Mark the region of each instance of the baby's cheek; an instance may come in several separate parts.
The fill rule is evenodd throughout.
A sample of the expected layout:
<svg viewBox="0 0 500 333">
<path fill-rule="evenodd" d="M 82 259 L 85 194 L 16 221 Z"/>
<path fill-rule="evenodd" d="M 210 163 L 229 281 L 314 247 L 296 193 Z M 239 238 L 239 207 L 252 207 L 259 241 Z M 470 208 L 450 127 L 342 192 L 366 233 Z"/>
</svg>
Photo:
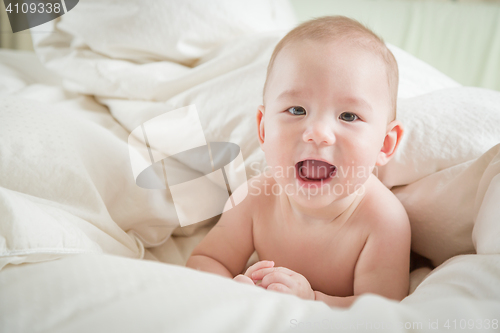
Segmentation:
<svg viewBox="0 0 500 333">
<path fill-rule="evenodd" d="M 354 163 L 356 166 L 363 167 L 368 169 L 374 166 L 376 162 L 377 157 L 381 149 L 381 145 L 379 146 L 376 142 L 368 140 L 360 140 L 355 144 L 353 148 L 356 153 L 355 157 L 355 161 Z"/>
</svg>

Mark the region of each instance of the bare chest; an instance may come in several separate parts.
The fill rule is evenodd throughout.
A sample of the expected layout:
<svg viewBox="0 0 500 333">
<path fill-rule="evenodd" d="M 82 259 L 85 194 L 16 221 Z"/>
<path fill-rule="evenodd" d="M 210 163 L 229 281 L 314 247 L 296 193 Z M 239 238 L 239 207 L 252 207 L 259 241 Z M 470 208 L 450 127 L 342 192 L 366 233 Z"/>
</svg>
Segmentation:
<svg viewBox="0 0 500 333">
<path fill-rule="evenodd" d="M 287 223 L 280 214 L 273 214 L 254 221 L 254 245 L 260 260 L 273 260 L 276 267 L 285 267 L 303 275 L 310 282 L 312 289 L 334 296 L 348 296 L 353 295 L 354 270 L 357 260 L 365 242 L 366 238 L 356 227 L 347 225 L 342 227 L 328 225 L 310 224 L 299 224 Z"/>
</svg>

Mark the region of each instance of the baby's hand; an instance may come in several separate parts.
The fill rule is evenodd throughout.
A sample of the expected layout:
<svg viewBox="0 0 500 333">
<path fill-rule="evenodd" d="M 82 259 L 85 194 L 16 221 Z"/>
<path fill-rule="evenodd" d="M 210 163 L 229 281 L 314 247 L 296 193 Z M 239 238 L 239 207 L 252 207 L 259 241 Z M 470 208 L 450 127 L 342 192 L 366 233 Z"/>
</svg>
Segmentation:
<svg viewBox="0 0 500 333">
<path fill-rule="evenodd" d="M 256 281 L 252 280 L 252 274 L 256 271 L 260 269 L 271 268 L 274 266 L 274 262 L 270 261 L 267 261 L 263 260 L 265 261 L 260 261 L 249 267 L 244 274 L 239 274 L 232 279 L 238 282 L 254 285 Z"/>
<path fill-rule="evenodd" d="M 270 290 L 291 294 L 295 295 L 303 299 L 315 300 L 315 294 L 306 278 L 302 275 L 284 267 L 273 267 L 269 268 L 262 268 L 254 272 L 251 277 L 253 281 L 262 280 L 260 286 Z"/>
</svg>

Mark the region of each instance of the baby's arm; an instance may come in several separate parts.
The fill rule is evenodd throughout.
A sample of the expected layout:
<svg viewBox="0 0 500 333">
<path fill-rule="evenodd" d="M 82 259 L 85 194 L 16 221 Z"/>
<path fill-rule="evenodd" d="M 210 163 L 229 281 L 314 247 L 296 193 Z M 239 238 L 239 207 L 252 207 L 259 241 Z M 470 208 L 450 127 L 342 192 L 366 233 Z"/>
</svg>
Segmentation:
<svg viewBox="0 0 500 333">
<path fill-rule="evenodd" d="M 219 221 L 201 242 L 193 251 L 185 266 L 192 268 L 221 275 L 227 277 L 232 278 L 242 272 L 246 264 L 248 259 L 254 251 L 252 232 L 252 209 L 256 209 L 252 205 L 253 199 L 250 192 L 247 197 L 235 207 L 223 213 Z M 236 190 L 241 191 L 242 187 Z"/>
</svg>

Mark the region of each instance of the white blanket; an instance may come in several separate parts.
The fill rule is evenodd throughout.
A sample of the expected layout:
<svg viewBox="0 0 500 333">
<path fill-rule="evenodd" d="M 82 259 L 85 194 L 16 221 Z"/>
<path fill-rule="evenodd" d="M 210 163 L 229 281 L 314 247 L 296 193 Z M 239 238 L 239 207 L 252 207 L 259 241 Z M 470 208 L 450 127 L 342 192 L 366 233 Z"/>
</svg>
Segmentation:
<svg viewBox="0 0 500 333">
<path fill-rule="evenodd" d="M 135 185 L 128 158 L 127 141 L 128 132 L 156 115 L 190 104 L 196 104 L 207 142 L 228 141 L 241 146 L 248 177 L 266 166 L 255 136 L 254 115 L 261 98 L 266 62 L 291 18 L 270 15 L 265 26 L 250 19 L 244 30 L 236 30 L 228 37 L 224 30 L 202 31 L 210 43 L 201 45 L 196 35 L 183 33 L 198 30 L 206 21 L 188 20 L 190 27 L 179 28 L 168 40 L 170 48 L 161 48 L 150 30 L 166 22 L 163 15 L 175 7 L 189 18 L 189 2 L 161 2 L 168 7 L 145 13 L 145 28 L 94 30 L 88 26 L 122 26 L 128 16 L 119 10 L 141 7 L 133 1 L 119 9 L 112 1 L 83 1 L 61 19 L 42 26 L 34 36 L 39 58 L 58 75 L 46 71 L 32 54 L 0 51 L 0 268 L 0 332 L 115 330 L 126 331 L 211 331 L 216 332 L 297 331 L 297 327 L 310 328 L 323 320 L 349 331 L 354 324 L 389 325 L 384 332 L 408 331 L 407 323 L 422 323 L 422 331 L 433 331 L 436 319 L 440 329 L 463 326 L 462 320 L 473 319 L 473 330 L 492 331 L 500 309 L 500 250 L 498 241 L 500 234 L 500 144 L 500 92 L 463 87 L 407 53 L 391 46 L 401 70 L 398 115 L 407 129 L 399 153 L 389 165 L 378 170 L 379 177 L 403 201 L 412 221 L 413 249 L 439 265 L 402 304 L 366 294 L 348 311 L 332 310 L 325 305 L 238 284 L 226 279 L 176 266 L 137 260 L 144 258 L 182 265 L 209 227 L 192 226 L 180 229 L 171 197 L 163 190 L 146 190 Z M 255 2 L 259 12 L 272 13 L 281 2 Z M 114 13 L 114 17 L 91 15 L 97 9 Z M 181 166 L 193 175 L 200 174 L 195 165 Z M 228 26 L 238 26 L 238 20 L 229 20 Z M 358 330 L 374 330 L 360 325 Z M 229 8 L 233 16 L 239 11 Z"/>
<path fill-rule="evenodd" d="M 325 303 L 302 300 L 296 297 L 238 283 L 222 277 L 176 266 L 107 255 L 76 255 L 61 260 L 6 268 L 0 274 L 0 331 L 5 332 L 211 332 L 217 333 L 250 332 L 320 332 L 324 331 L 359 332 L 498 332 L 498 315 L 500 311 L 500 289 L 498 285 L 500 274 L 500 259 L 498 255 L 472 255 L 455 257 L 433 272 L 412 295 L 399 303 L 371 294 L 360 297 L 348 311 L 329 308 Z"/>
</svg>

